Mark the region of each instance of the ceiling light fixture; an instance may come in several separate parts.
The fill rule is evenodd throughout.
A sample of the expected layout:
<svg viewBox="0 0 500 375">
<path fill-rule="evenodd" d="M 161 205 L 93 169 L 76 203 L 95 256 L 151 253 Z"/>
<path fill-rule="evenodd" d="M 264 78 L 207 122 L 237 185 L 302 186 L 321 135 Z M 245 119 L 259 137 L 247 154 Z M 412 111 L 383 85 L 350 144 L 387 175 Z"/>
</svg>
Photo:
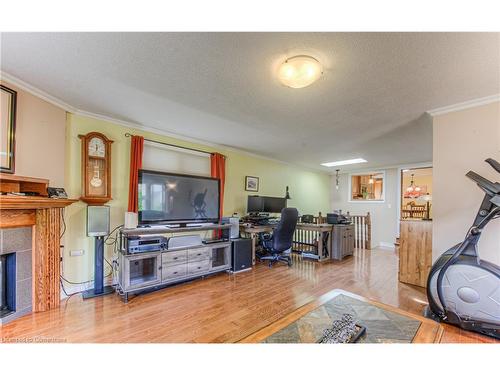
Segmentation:
<svg viewBox="0 0 500 375">
<path fill-rule="evenodd" d="M 299 55 L 287 59 L 280 67 L 278 73 L 279 80 L 286 86 L 293 88 L 302 88 L 310 85 L 316 81 L 323 73 L 322 67 L 318 60 L 310 56 L 304 55 Z"/>
<path fill-rule="evenodd" d="M 352 164 L 365 163 L 367 162 L 367 160 L 360 158 L 355 158 L 357 159 L 352 159 L 340 161 L 330 162 L 320 164 L 323 166 L 330 167 L 346 165 Z"/>
<path fill-rule="evenodd" d="M 410 185 L 407 187 L 406 192 L 407 190 L 407 195 L 411 197 L 419 197 L 421 192 L 421 187 L 417 186 L 414 182 L 414 174 L 411 174 L 411 180 Z"/>
</svg>

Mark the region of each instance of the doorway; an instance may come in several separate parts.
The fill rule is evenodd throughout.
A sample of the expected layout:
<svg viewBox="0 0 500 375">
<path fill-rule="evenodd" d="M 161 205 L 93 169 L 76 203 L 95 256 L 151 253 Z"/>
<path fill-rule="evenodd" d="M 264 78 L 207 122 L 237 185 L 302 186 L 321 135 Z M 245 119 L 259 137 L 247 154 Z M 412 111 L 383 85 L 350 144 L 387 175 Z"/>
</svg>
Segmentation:
<svg viewBox="0 0 500 375">
<path fill-rule="evenodd" d="M 428 220 L 432 219 L 432 197 L 433 167 L 423 167 L 421 168 L 402 169 L 400 179 L 401 183 L 400 206 L 400 220 L 415 220 L 424 219 Z"/>
</svg>

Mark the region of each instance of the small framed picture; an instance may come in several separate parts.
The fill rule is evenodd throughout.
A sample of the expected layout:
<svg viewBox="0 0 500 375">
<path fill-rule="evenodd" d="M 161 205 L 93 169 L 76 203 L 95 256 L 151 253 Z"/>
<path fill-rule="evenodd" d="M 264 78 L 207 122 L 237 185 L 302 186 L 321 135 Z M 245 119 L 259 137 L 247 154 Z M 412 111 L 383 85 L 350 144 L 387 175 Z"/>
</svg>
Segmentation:
<svg viewBox="0 0 500 375">
<path fill-rule="evenodd" d="M 259 177 L 247 176 L 245 178 L 245 190 L 247 191 L 258 192 L 259 188 Z"/>
</svg>

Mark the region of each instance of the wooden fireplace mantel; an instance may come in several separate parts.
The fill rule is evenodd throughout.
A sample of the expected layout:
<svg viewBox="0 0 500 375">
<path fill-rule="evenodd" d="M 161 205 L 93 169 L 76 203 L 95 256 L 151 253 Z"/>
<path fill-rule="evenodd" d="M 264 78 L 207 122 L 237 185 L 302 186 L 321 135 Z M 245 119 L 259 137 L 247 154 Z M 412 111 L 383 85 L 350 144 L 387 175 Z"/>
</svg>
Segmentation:
<svg viewBox="0 0 500 375">
<path fill-rule="evenodd" d="M 60 306 L 60 244 L 61 222 L 61 212 L 63 208 L 77 201 L 73 199 L 55 199 L 44 196 L 32 196 L 0 195 L 0 229 L 33 226 L 32 260 L 33 280 L 32 307 L 34 312 L 47 310 Z M 22 192 L 23 188 L 33 192 L 39 189 L 40 192 L 48 186 L 48 180 L 0 174 L 0 190 L 4 192 L 11 192 L 15 189 L 20 189 L 14 192 Z"/>
<path fill-rule="evenodd" d="M 58 199 L 43 197 L 17 196 L 11 196 L 4 195 L 0 197 L 0 209 L 30 209 L 53 208 L 63 208 L 73 203 L 79 201 L 75 199 Z"/>
</svg>

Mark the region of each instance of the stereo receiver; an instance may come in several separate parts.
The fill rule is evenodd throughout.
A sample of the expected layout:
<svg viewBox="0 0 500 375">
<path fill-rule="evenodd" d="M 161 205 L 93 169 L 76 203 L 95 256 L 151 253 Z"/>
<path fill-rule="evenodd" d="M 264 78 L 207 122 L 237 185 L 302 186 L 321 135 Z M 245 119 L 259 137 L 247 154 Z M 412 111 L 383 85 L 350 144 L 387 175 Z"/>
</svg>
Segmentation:
<svg viewBox="0 0 500 375">
<path fill-rule="evenodd" d="M 162 236 L 142 237 L 136 236 L 138 237 L 129 237 L 125 239 L 125 250 L 127 254 L 135 254 L 139 253 L 148 252 L 160 251 L 167 248 L 168 238 Z"/>
</svg>

